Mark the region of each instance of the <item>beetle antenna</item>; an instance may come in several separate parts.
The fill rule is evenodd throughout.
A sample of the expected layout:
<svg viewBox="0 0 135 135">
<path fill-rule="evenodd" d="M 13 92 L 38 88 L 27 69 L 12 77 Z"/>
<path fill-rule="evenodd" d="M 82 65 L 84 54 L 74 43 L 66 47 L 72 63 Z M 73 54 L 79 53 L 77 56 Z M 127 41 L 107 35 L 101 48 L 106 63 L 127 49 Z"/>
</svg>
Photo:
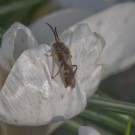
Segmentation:
<svg viewBox="0 0 135 135">
<path fill-rule="evenodd" d="M 58 41 L 59 41 L 59 39 L 57 31 L 57 27 L 55 27 L 55 30 L 54 28 L 56 36 Z"/>
<path fill-rule="evenodd" d="M 58 42 L 59 41 L 58 36 L 56 32 L 56 30 L 54 30 L 52 26 L 48 23 L 46 23 L 51 29 L 55 37 L 56 42 Z"/>
</svg>

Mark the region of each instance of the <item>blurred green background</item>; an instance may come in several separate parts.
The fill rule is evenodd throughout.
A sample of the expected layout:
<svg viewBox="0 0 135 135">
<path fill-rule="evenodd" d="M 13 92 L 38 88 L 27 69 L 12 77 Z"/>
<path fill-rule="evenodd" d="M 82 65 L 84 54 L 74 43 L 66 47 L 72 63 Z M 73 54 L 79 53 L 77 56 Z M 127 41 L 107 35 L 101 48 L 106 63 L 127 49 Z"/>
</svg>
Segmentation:
<svg viewBox="0 0 135 135">
<path fill-rule="evenodd" d="M 34 18 L 36 15 L 36 11 L 37 13 L 39 9 L 43 7 L 40 7 L 45 5 L 49 6 L 46 4 L 49 3 L 49 0 L 1 0 L 0 3 L 0 27 L 4 29 L 6 29 L 13 23 L 17 21 L 19 21 L 27 25 L 36 18 Z M 44 6 L 45 10 L 47 9 Z"/>
<path fill-rule="evenodd" d="M 19 21 L 25 24 L 26 25 L 30 24 L 32 21 L 44 15 L 55 11 L 59 9 L 68 8 L 78 8 L 89 9 L 87 8 L 94 10 L 95 12 L 100 11 L 106 8 L 121 2 L 133 1 L 135 0 L 91 0 L 83 2 L 84 1 L 78 0 L 72 0 L 74 1 L 68 0 L 70 1 L 64 0 L 0 0 L 0 26 L 1 28 L 6 29 L 13 23 L 17 21 Z"/>
</svg>

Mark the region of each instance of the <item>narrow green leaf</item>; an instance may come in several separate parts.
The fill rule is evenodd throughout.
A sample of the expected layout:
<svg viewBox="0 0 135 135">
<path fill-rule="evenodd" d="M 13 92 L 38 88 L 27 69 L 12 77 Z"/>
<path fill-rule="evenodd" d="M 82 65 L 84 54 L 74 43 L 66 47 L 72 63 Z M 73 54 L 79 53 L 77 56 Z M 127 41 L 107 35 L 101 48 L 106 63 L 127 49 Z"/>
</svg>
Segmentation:
<svg viewBox="0 0 135 135">
<path fill-rule="evenodd" d="M 102 126 L 104 125 L 105 126 L 118 132 L 125 133 L 126 125 L 110 117 L 105 114 L 105 116 L 103 113 L 95 111 L 89 110 L 85 110 L 79 115 L 82 116 L 84 118 L 85 118 L 97 123 Z"/>
<path fill-rule="evenodd" d="M 97 107 L 95 108 L 99 108 L 109 111 L 111 111 L 120 113 L 133 116 L 134 118 L 135 116 L 135 104 L 127 102 L 116 100 L 110 99 L 106 99 L 99 97 L 100 98 L 94 97 L 92 99 L 91 97 L 88 101 L 89 106 L 93 107 L 93 108 Z"/>
<path fill-rule="evenodd" d="M 130 135 L 132 123 L 132 117 L 130 117 L 128 123 L 125 135 Z"/>
</svg>

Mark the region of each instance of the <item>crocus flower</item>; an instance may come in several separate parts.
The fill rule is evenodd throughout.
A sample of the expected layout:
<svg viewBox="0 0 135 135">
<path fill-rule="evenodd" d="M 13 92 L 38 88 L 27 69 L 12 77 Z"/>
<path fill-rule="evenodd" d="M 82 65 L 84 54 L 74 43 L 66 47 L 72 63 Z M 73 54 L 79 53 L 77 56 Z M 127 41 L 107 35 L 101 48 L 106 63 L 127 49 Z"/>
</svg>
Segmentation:
<svg viewBox="0 0 135 135">
<path fill-rule="evenodd" d="M 31 126 L 44 125 L 71 118 L 80 113 L 85 107 L 87 102 L 86 101 L 87 97 L 93 94 L 100 81 L 102 77 L 103 66 L 97 62 L 104 46 L 105 42 L 103 38 L 96 32 L 91 32 L 89 25 L 85 23 L 81 23 L 77 25 L 73 30 L 69 30 L 64 32 L 60 39 L 70 48 L 72 55 L 72 63 L 76 64 L 79 67 L 75 76 L 76 82 L 76 86 L 72 89 L 69 87 L 65 88 L 62 80 L 59 74 L 55 79 L 50 78 L 53 70 L 55 74 L 59 67 L 56 63 L 53 57 L 46 57 L 45 54 L 51 53 L 51 46 L 44 44 L 39 45 L 29 29 L 23 25 L 19 23 L 15 23 L 10 27 L 4 35 L 2 40 L 2 44 L 0 50 L 0 54 L 1 76 L 1 82 L 0 101 L 0 122 L 17 125 L 26 125 Z M 7 74 L 5 77 L 2 75 L 3 71 Z"/>
<path fill-rule="evenodd" d="M 134 39 L 135 31 L 134 27 L 135 21 L 135 3 L 127 3 L 125 4 L 121 4 L 107 10 L 84 20 L 79 25 L 75 24 L 70 30 L 66 31 L 60 39 L 70 46 L 70 48 L 72 55 L 72 62 L 78 65 L 78 68 L 76 76 L 77 83 L 75 89 L 71 90 L 69 89 L 65 89 L 61 79 L 58 75 L 53 81 L 50 77 L 52 72 L 52 67 L 58 69 L 58 65 L 52 65 L 53 59 L 50 57 L 48 58 L 44 56 L 45 53 L 49 53 L 51 48 L 45 44 L 40 46 L 28 28 L 19 23 L 14 23 L 4 35 L 0 51 L 0 86 L 1 90 L 0 95 L 0 122 L 8 123 L 18 125 L 26 125 L 33 126 L 51 123 L 57 121 L 71 118 L 81 112 L 85 106 L 87 97 L 92 95 L 102 77 L 102 71 L 103 67 L 101 63 L 109 67 L 103 72 L 107 75 L 111 73 L 126 69 L 134 63 L 135 57 L 134 49 L 135 37 Z M 40 35 L 45 30 L 43 26 L 45 22 L 44 17 L 41 25 L 34 23 L 34 27 L 38 28 L 36 32 Z M 100 54 L 105 43 L 102 37 L 98 34 L 90 32 L 88 24 L 91 26 L 91 31 L 95 31 L 99 33 L 104 37 L 107 44 L 100 56 Z M 39 134 L 39 129 L 27 127 L 30 133 Z M 57 15 L 56 17 L 58 21 L 63 23 L 61 16 Z M 88 130 L 83 130 L 80 134 L 92 133 L 90 132 L 85 132 Z M 15 128 L 14 132 L 17 134 L 16 130 L 20 130 Z M 22 127 L 21 130 L 23 132 L 25 127 Z M 88 37 L 93 40 L 88 41 Z M 8 128 L 3 128 L 4 132 Z M 43 34 L 43 38 L 47 36 Z M 46 133 L 42 129 L 43 134 Z M 10 135 L 12 133 L 8 130 Z"/>
</svg>

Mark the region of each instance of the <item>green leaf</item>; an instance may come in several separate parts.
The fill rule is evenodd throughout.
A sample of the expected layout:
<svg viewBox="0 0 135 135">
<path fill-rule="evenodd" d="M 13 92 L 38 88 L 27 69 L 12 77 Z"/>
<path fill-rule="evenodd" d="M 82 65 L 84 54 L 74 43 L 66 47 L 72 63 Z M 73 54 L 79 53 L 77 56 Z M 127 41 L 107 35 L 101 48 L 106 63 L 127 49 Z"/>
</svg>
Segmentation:
<svg viewBox="0 0 135 135">
<path fill-rule="evenodd" d="M 126 126 L 125 124 L 118 121 L 110 117 L 105 114 L 103 114 L 105 113 L 100 111 L 98 112 L 99 111 L 88 110 L 84 110 L 80 115 L 84 118 L 85 118 L 97 123 L 98 124 L 102 126 L 106 126 L 106 127 L 114 130 L 121 133 L 125 133 Z"/>
<path fill-rule="evenodd" d="M 134 117 L 135 117 L 135 104 L 127 102 L 116 100 L 110 99 L 106 99 L 99 97 L 100 98 L 96 97 L 92 97 L 94 98 L 90 98 L 88 101 L 89 106 L 93 107 L 94 109 L 96 105 L 96 108 L 105 109 L 103 110 L 111 111 L 123 114 L 130 115 Z"/>
<path fill-rule="evenodd" d="M 132 123 L 132 117 L 130 117 L 128 121 L 128 123 L 125 135 L 130 135 Z"/>
</svg>

